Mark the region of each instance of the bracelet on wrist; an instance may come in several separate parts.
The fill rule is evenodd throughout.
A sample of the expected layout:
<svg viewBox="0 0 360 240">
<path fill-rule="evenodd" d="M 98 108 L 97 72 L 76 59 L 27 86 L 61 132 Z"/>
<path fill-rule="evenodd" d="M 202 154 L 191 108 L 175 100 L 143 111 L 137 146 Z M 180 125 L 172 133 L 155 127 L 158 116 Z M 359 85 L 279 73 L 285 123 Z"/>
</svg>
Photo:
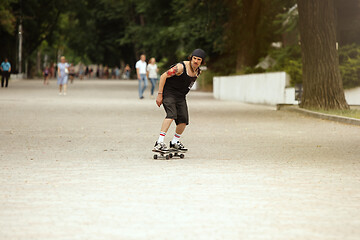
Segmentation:
<svg viewBox="0 0 360 240">
<path fill-rule="evenodd" d="M 158 92 L 158 94 L 164 94 L 162 92 Z"/>
</svg>

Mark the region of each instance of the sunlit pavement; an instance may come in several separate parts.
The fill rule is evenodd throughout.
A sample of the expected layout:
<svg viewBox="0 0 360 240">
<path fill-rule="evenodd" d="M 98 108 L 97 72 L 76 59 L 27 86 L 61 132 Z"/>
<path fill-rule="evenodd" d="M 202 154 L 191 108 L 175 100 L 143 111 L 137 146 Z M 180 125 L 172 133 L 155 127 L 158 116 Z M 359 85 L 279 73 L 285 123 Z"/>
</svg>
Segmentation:
<svg viewBox="0 0 360 240">
<path fill-rule="evenodd" d="M 25 81 L 10 81 L 8 89 L 0 89 L 0 239 L 222 239 L 360 239 L 360 127 L 310 118 L 294 113 L 276 111 L 270 106 L 247 105 L 242 103 L 215 101 L 210 93 L 191 92 L 188 98 L 190 114 L 190 124 L 182 137 L 183 144 L 190 149 L 185 159 L 163 160 L 153 160 L 151 150 L 158 136 L 164 113 L 149 96 L 149 87 L 143 100 L 138 99 L 137 81 L 77 81 L 69 87 L 68 96 L 59 96 L 55 81 L 48 86 L 43 86 L 41 80 Z M 166 137 L 167 142 L 171 140 L 174 130 L 172 126 Z"/>
</svg>

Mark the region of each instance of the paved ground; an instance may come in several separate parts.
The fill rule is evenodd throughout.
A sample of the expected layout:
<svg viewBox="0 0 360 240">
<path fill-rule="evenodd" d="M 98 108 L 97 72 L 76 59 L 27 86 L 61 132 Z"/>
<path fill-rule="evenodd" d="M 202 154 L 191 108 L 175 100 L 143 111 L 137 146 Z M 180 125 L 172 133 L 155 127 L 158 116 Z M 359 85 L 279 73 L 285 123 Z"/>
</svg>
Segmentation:
<svg viewBox="0 0 360 240">
<path fill-rule="evenodd" d="M 67 96 L 58 96 L 55 81 L 44 87 L 39 80 L 10 82 L 10 89 L 0 89 L 0 239 L 205 239 L 360 239 L 360 127 L 309 118 L 295 113 L 275 111 L 273 107 L 214 101 L 209 93 L 192 92 L 188 99 L 192 122 L 183 136 L 183 141 L 191 150 L 184 160 L 152 160 L 151 148 L 158 136 L 160 124 L 164 116 L 163 110 L 156 107 L 153 99 L 138 100 L 136 81 L 77 81 L 70 88 Z M 173 127 L 166 139 L 172 138 Z"/>
</svg>

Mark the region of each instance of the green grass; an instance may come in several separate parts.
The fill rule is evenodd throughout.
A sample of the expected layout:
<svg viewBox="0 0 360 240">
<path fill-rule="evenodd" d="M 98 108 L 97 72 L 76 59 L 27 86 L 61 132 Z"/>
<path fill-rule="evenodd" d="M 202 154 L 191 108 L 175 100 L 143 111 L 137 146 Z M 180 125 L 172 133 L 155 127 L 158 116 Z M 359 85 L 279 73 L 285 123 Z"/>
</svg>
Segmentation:
<svg viewBox="0 0 360 240">
<path fill-rule="evenodd" d="M 360 119 L 360 109 L 341 110 L 326 110 L 312 109 L 310 110 L 326 114 L 342 116 L 347 117 L 353 118 Z"/>
</svg>

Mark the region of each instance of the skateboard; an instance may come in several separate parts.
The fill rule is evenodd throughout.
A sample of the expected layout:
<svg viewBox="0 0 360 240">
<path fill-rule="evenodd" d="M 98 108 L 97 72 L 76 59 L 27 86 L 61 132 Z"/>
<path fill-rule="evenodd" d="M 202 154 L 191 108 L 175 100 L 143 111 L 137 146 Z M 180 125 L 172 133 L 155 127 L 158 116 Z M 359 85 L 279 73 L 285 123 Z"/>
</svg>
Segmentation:
<svg viewBox="0 0 360 240">
<path fill-rule="evenodd" d="M 176 150 L 172 149 L 166 152 L 160 151 L 151 150 L 156 154 L 153 155 L 153 159 L 157 159 L 164 158 L 167 160 L 171 159 L 169 158 L 174 158 L 178 157 L 182 159 L 183 157 L 184 159 L 186 151 Z"/>
<path fill-rule="evenodd" d="M 182 159 L 185 157 L 185 153 L 188 151 L 176 150 L 172 149 L 169 154 L 170 156 L 170 158 L 178 157 Z"/>
<path fill-rule="evenodd" d="M 157 160 L 155 159 L 165 158 L 167 160 L 171 159 L 170 158 L 170 152 L 168 151 L 165 152 L 161 151 L 152 150 L 155 154 L 153 155 L 153 159 Z"/>
</svg>

